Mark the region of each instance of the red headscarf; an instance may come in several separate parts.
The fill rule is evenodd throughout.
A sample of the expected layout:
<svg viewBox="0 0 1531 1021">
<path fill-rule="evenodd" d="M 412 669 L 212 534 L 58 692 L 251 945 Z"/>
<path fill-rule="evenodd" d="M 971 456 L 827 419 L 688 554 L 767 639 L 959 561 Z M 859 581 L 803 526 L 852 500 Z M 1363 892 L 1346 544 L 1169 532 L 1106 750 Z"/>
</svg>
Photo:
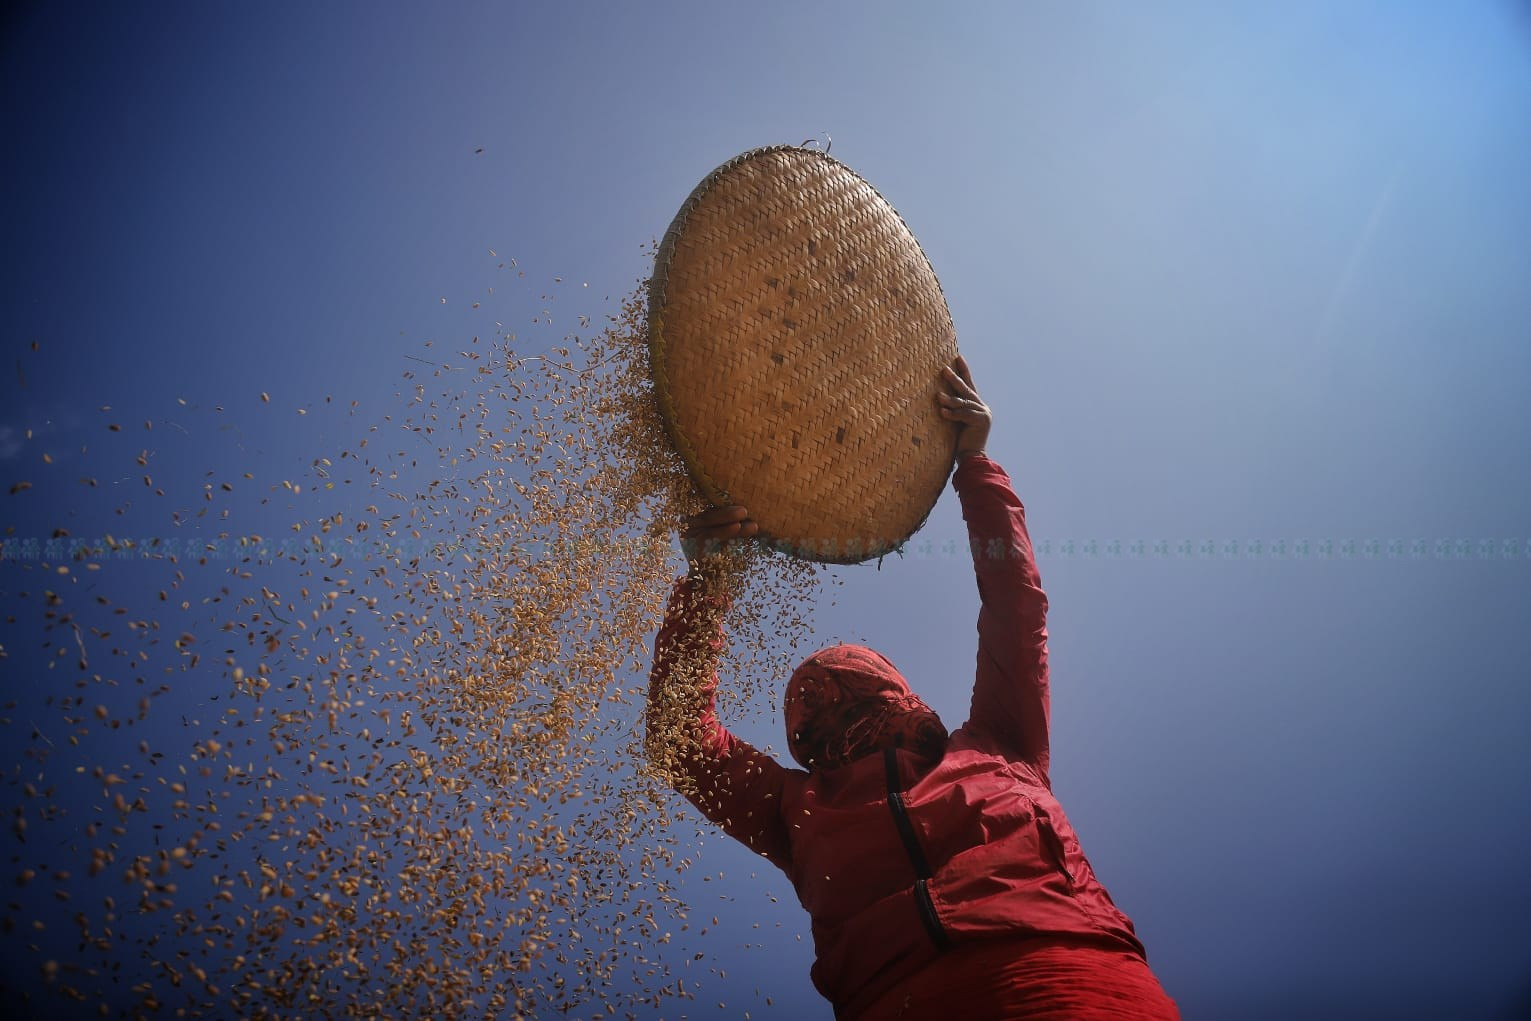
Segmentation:
<svg viewBox="0 0 1531 1021">
<path fill-rule="evenodd" d="M 911 691 L 906 680 L 886 658 L 870 649 L 856 645 L 837 645 L 811 655 L 794 672 L 787 686 L 783 705 L 789 748 L 796 762 L 809 769 L 832 769 L 888 747 L 906 748 L 937 759 L 944 750 L 948 734 L 936 713 Z"/>
</svg>

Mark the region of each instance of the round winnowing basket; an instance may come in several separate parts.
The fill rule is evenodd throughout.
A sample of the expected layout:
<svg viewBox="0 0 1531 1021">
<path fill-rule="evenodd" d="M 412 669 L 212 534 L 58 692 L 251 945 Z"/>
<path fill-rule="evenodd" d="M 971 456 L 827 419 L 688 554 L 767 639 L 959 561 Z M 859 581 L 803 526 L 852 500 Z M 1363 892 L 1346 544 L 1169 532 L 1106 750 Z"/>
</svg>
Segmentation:
<svg viewBox="0 0 1531 1021">
<path fill-rule="evenodd" d="M 746 151 L 711 172 L 685 201 L 661 242 L 649 293 L 651 367 L 665 425 L 701 494 L 714 503 L 746 506 L 764 538 L 789 553 L 822 562 L 855 563 L 885 554 L 903 544 L 922 524 L 945 486 L 955 455 L 956 426 L 940 417 L 936 396 L 945 388 L 939 372 L 957 355 L 954 325 L 935 274 L 916 240 L 892 206 L 857 174 L 819 150 L 782 146 Z"/>
</svg>

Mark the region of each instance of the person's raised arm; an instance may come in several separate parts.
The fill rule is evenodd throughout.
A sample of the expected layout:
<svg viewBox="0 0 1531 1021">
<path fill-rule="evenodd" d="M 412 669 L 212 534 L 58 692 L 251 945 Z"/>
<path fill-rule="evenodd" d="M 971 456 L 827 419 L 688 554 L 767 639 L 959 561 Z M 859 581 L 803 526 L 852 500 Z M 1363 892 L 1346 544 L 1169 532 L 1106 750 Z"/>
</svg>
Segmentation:
<svg viewBox="0 0 1531 1021">
<path fill-rule="evenodd" d="M 726 573 L 719 547 L 732 539 L 750 537 L 756 528 L 742 507 L 715 508 L 687 520 L 681 536 L 692 569 L 676 583 L 664 622 L 656 639 L 645 725 L 645 750 L 651 765 L 709 819 L 730 835 L 782 867 L 788 860 L 788 840 L 777 808 L 786 772 L 775 760 L 729 732 L 719 721 L 714 707 L 718 663 L 725 646 L 721 619 L 729 606 Z"/>
<path fill-rule="evenodd" d="M 981 604 L 978 622 L 979 648 L 969 727 L 995 744 L 1004 754 L 1032 765 L 1046 782 L 1049 768 L 1049 684 L 1046 622 L 1047 600 L 1041 586 L 1023 507 L 1003 469 L 984 453 L 991 421 L 990 410 L 979 397 L 966 362 L 960 357 L 944 372 L 949 392 L 940 396 L 943 416 L 961 425 L 957 447 L 958 464 L 953 479 L 967 524 Z"/>
</svg>

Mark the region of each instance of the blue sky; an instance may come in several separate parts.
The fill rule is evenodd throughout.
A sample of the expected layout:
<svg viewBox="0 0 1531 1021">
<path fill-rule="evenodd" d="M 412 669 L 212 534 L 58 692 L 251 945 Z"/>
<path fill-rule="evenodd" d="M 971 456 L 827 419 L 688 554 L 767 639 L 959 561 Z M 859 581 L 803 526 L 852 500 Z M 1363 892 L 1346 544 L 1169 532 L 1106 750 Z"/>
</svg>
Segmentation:
<svg viewBox="0 0 1531 1021">
<path fill-rule="evenodd" d="M 102 528 L 119 491 L 50 484 L 39 459 L 123 458 L 150 440 L 102 432 L 105 420 L 154 421 L 177 481 L 308 468 L 381 417 L 427 341 L 458 345 L 491 318 L 600 316 L 647 271 L 643 253 L 699 178 L 739 150 L 820 136 L 899 209 L 931 257 L 995 425 L 991 447 L 1026 500 L 1052 605 L 1055 784 L 1103 881 L 1137 923 L 1161 980 L 1191 1018 L 1497 1017 L 1530 996 L 1530 739 L 1531 530 L 1531 13 L 1524 4 L 792 4 L 56 5 L 7 16 L 0 80 L 5 208 L 6 397 L 0 403 L 0 460 L 10 485 L 35 480 L 0 519 L 26 537 L 71 514 Z M 933 550 L 849 571 L 814 619 L 818 637 L 867 640 L 897 663 L 952 725 L 964 718 L 976 604 L 968 565 L 940 550 L 961 528 L 950 493 L 926 526 Z M 691 1016 L 830 1016 L 808 983 L 807 924 L 784 879 L 720 841 L 705 843 L 705 871 L 726 876 L 687 893 L 724 906 L 704 949 L 718 964 Z M 4 688 L 37 685 L 28 630 L 7 631 Z M 276 528 L 291 506 L 242 506 L 245 521 Z M 740 725 L 759 743 L 782 743 L 774 716 Z M 145 536 L 168 526 L 140 499 L 130 518 Z M 33 584 L 0 563 L 5 599 Z"/>
</svg>

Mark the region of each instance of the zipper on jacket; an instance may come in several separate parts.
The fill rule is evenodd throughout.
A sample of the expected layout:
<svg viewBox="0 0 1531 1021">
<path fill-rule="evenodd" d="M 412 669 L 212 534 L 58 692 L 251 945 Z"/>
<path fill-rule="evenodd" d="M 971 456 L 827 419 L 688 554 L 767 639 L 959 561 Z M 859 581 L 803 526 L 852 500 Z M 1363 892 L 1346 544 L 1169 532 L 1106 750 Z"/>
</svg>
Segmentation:
<svg viewBox="0 0 1531 1021">
<path fill-rule="evenodd" d="M 913 891 L 922 922 L 929 936 L 938 949 L 945 950 L 949 945 L 949 939 L 936 911 L 928 889 L 931 872 L 911 820 L 900 788 L 896 752 L 894 748 L 886 748 L 884 752 L 889 802 L 894 821 L 917 876 Z"/>
<path fill-rule="evenodd" d="M 946 950 L 949 945 L 949 939 L 940 921 L 929 893 L 927 878 L 918 878 L 914 888 L 916 902 L 920 911 L 922 921 L 928 934 L 939 950 Z"/>
</svg>

